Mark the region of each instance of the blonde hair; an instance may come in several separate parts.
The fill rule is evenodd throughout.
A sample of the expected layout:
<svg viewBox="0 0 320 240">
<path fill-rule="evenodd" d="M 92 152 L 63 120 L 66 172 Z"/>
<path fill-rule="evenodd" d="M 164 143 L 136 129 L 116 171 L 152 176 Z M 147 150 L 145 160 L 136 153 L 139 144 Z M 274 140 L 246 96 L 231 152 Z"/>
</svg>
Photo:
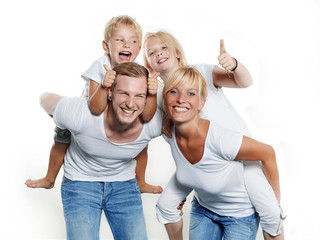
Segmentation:
<svg viewBox="0 0 320 240">
<path fill-rule="evenodd" d="M 104 32 L 104 41 L 107 43 L 110 39 L 112 34 L 118 27 L 123 26 L 130 28 L 135 30 L 138 36 L 139 42 L 141 45 L 142 37 L 142 30 L 141 26 L 137 23 L 135 19 L 127 15 L 120 15 L 116 17 L 114 17 L 106 24 Z"/>
<path fill-rule="evenodd" d="M 179 56 L 178 63 L 179 61 L 179 67 L 185 67 L 186 65 L 186 61 L 184 52 L 182 47 L 178 40 L 171 34 L 167 32 L 163 31 L 153 32 L 147 32 L 144 37 L 143 44 L 143 60 L 144 64 L 152 74 L 153 70 L 148 63 L 147 58 L 147 53 L 145 47 L 148 39 L 152 37 L 156 37 L 160 39 L 169 49 L 173 49 Z"/>
<path fill-rule="evenodd" d="M 176 70 L 171 74 L 169 78 L 166 82 L 163 89 L 162 96 L 162 111 L 163 121 L 168 121 L 169 117 L 167 112 L 166 103 L 165 101 L 167 93 L 173 89 L 188 83 L 189 86 L 197 86 L 199 90 L 199 100 L 204 99 L 206 99 L 207 95 L 207 86 L 206 82 L 198 70 L 192 67 L 183 67 Z"/>
</svg>

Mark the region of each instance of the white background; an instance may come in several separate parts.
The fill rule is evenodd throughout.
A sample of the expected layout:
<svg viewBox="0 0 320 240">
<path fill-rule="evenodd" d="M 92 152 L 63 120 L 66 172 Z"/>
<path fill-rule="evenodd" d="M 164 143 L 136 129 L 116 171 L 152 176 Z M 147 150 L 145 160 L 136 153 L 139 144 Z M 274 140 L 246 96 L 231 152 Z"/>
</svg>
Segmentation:
<svg viewBox="0 0 320 240">
<path fill-rule="evenodd" d="M 175 1 L 171 0 L 153 1 L 96 1 L 61 1 L 12 0 L 0 2 L 0 36 L 1 116 L 1 194 L 0 203 L 2 220 L 0 239 L 65 239 L 64 221 L 60 196 L 61 170 L 54 188 L 50 190 L 28 188 L 23 184 L 27 178 L 39 178 L 45 176 L 53 135 L 54 123 L 39 106 L 38 97 L 45 90 L 69 96 L 79 96 L 85 84 L 79 76 L 92 62 L 103 54 L 101 44 L 105 24 L 111 17 L 121 14 L 132 15 L 141 25 L 144 32 L 166 29 L 178 38 L 184 48 L 189 63 L 215 63 L 219 52 L 219 39 L 223 38 L 228 52 L 248 67 L 255 82 L 250 88 L 242 90 L 224 90 L 230 100 L 248 124 L 252 134 L 257 139 L 273 145 L 276 150 L 281 177 L 282 195 L 282 205 L 288 216 L 285 225 L 287 240 L 309 240 L 320 239 L 318 226 L 319 206 L 319 153 L 319 111 L 320 23 L 320 3 L 316 0 L 279 0 L 259 1 L 255 0 L 205 1 Z M 147 182 L 164 186 L 174 170 L 174 165 L 167 144 L 160 137 L 150 143 Z M 155 204 L 158 196 L 143 194 L 144 207 L 149 239 L 167 239 L 165 229 L 155 220 Z M 101 239 L 113 239 L 104 217 L 101 226 Z M 185 235 L 187 237 L 189 198 L 185 210 Z"/>
</svg>

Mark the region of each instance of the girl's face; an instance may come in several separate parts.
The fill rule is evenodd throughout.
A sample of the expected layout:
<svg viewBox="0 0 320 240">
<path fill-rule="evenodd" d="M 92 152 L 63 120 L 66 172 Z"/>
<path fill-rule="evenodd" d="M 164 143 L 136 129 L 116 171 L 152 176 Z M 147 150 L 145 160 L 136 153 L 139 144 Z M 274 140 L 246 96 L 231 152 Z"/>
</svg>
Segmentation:
<svg viewBox="0 0 320 240">
<path fill-rule="evenodd" d="M 146 52 L 146 57 L 149 64 L 153 71 L 161 73 L 168 72 L 170 72 L 175 69 L 179 67 L 179 61 L 178 63 L 179 56 L 176 52 L 173 47 L 168 48 L 158 37 L 151 37 L 147 40 L 145 48 Z"/>
<path fill-rule="evenodd" d="M 204 98 L 200 97 L 199 86 L 191 86 L 187 83 L 176 87 L 168 91 L 166 95 L 165 94 L 165 99 L 166 109 L 169 116 L 175 123 L 181 123 L 188 122 L 198 117 L 199 112 L 205 103 Z"/>
</svg>

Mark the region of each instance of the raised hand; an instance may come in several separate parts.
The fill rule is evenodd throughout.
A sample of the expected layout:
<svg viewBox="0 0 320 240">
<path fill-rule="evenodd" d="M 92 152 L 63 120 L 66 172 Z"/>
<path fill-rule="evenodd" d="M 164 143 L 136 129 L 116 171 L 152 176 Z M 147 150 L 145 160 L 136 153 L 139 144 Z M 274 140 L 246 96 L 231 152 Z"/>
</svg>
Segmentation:
<svg viewBox="0 0 320 240">
<path fill-rule="evenodd" d="M 230 71 L 234 70 L 236 68 L 237 64 L 235 58 L 231 57 L 229 53 L 225 50 L 224 40 L 222 38 L 220 41 L 220 55 L 218 57 L 219 63 L 225 70 Z"/>
<path fill-rule="evenodd" d="M 156 72 L 154 75 L 148 78 L 148 94 L 151 95 L 155 95 L 157 93 L 158 85 L 158 81 L 157 77 L 159 77 L 160 73 Z"/>
<path fill-rule="evenodd" d="M 103 79 L 101 83 L 101 86 L 104 88 L 110 88 L 112 85 L 116 77 L 116 72 L 112 70 L 105 64 L 103 65 L 106 71 L 106 74 L 105 74 Z"/>
</svg>

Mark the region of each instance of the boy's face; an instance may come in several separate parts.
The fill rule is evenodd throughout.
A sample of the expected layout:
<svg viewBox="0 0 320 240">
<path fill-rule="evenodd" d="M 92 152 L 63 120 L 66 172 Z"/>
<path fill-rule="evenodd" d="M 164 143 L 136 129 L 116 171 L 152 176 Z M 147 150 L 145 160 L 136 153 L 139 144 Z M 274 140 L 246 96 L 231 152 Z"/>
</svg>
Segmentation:
<svg viewBox="0 0 320 240">
<path fill-rule="evenodd" d="M 134 29 L 123 26 L 119 26 L 112 34 L 108 42 L 103 41 L 103 47 L 105 51 L 109 54 L 110 58 L 111 66 L 112 68 L 117 65 L 121 63 L 128 62 L 133 62 L 136 58 L 140 51 L 141 45 L 138 35 Z"/>
<path fill-rule="evenodd" d="M 141 114 L 144 109 L 146 101 L 147 89 L 147 81 L 146 77 L 131 77 L 122 75 L 118 75 L 116 80 L 116 84 L 113 90 L 109 89 L 109 93 L 112 97 L 112 106 L 113 112 L 119 124 L 124 125 L 129 125 L 138 119 L 139 115 Z"/>
<path fill-rule="evenodd" d="M 175 52 L 173 47 L 169 48 L 162 42 L 160 38 L 156 37 L 151 37 L 147 40 L 145 48 L 146 56 L 148 63 L 153 70 L 153 71 L 162 73 L 163 72 L 170 71 L 170 72 L 174 69 L 176 69 L 179 65 L 178 58 L 179 60 L 179 55 Z"/>
</svg>

